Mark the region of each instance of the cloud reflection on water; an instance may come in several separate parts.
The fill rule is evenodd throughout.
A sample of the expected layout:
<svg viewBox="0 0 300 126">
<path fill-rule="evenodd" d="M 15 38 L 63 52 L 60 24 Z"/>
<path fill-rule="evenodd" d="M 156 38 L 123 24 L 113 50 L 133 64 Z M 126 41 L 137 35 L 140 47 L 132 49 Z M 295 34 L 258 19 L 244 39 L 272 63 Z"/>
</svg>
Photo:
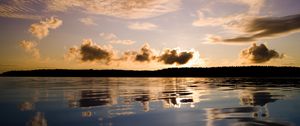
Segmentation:
<svg viewBox="0 0 300 126">
<path fill-rule="evenodd" d="M 26 124 L 29 126 L 47 126 L 47 120 L 45 118 L 43 113 L 39 112 L 37 112 L 35 116 Z"/>
<path fill-rule="evenodd" d="M 200 121 L 205 121 L 206 126 L 231 125 L 279 125 L 277 126 L 291 125 L 291 123 L 273 119 L 268 105 L 290 97 L 292 94 L 285 92 L 285 89 L 293 90 L 299 88 L 299 79 L 278 79 L 266 78 L 262 79 L 252 78 L 76 78 L 76 81 L 70 81 L 62 85 L 56 84 L 61 82 L 52 83 L 42 88 L 42 92 L 47 92 L 45 96 L 37 96 L 40 100 L 45 101 L 58 99 L 62 96 L 56 93 L 62 90 L 64 99 L 67 103 L 67 109 L 80 110 L 79 116 L 83 118 L 96 118 L 102 122 L 120 117 L 125 118 L 141 114 L 146 112 L 149 113 L 160 111 L 173 110 L 179 111 L 190 110 L 196 112 L 200 110 L 204 111 L 204 118 L 199 118 Z M 37 103 L 42 101 L 34 101 L 35 106 L 27 102 L 23 102 L 20 106 L 20 110 L 31 110 L 39 105 Z M 46 120 L 42 113 L 36 113 L 41 116 L 33 117 L 42 121 Z M 223 102 L 216 102 L 220 104 L 212 104 L 216 101 L 223 101 L 234 101 L 235 103 L 230 104 Z M 238 103 L 233 99 L 237 99 Z M 112 120 L 111 124 L 115 124 Z M 37 94 L 41 95 L 42 93 Z"/>
</svg>

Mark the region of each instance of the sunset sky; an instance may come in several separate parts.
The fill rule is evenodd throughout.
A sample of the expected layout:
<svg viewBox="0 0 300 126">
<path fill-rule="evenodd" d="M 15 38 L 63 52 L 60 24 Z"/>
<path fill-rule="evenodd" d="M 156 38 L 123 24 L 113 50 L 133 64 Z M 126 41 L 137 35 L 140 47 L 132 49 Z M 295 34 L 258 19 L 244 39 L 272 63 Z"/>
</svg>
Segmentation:
<svg viewBox="0 0 300 126">
<path fill-rule="evenodd" d="M 160 69 L 170 67 L 198 67 L 254 65 L 300 66 L 300 0 L 295 0 L 0 0 L 0 72 L 11 70 L 36 69 L 52 69 L 56 68 L 65 69 L 133 69 L 138 70 L 151 69 Z"/>
</svg>

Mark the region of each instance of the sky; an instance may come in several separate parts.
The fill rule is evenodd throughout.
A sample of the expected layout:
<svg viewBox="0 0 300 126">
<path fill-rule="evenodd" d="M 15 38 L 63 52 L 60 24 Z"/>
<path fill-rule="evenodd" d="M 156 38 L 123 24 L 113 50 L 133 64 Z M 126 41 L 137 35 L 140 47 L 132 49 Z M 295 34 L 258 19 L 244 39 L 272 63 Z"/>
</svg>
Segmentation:
<svg viewBox="0 0 300 126">
<path fill-rule="evenodd" d="M 152 70 L 173 67 L 199 67 L 232 66 L 266 65 L 279 66 L 300 66 L 300 0 L 294 0 L 0 0 L 0 72 L 11 70 L 44 69 L 117 69 Z"/>
</svg>

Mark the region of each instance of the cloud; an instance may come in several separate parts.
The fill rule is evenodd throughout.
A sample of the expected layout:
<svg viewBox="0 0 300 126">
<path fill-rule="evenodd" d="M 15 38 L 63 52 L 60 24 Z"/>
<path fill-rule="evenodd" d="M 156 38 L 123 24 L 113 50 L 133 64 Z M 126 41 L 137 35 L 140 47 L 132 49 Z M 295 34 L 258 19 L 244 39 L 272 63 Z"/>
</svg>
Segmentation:
<svg viewBox="0 0 300 126">
<path fill-rule="evenodd" d="M 107 60 L 105 61 L 109 62 L 113 54 L 111 50 L 105 47 L 101 47 L 101 46 L 94 43 L 90 40 L 85 40 L 82 44 L 80 48 L 80 53 L 82 56 L 81 60 L 83 61 L 87 61 L 102 60 Z"/>
<path fill-rule="evenodd" d="M 69 10 L 73 10 L 84 13 L 91 14 L 110 16 L 119 18 L 130 19 L 134 19 L 149 18 L 158 16 L 173 12 L 179 10 L 181 5 L 181 0 L 0 0 L 0 16 L 5 17 L 13 18 L 32 19 L 41 19 L 43 16 L 53 12 L 64 12 Z"/>
<path fill-rule="evenodd" d="M 248 34 L 228 39 L 223 39 L 223 41 L 228 42 L 252 42 L 260 38 L 271 38 L 275 37 L 288 35 L 295 32 L 299 32 L 300 30 L 300 14 L 296 14 L 298 15 L 293 15 L 281 17 L 269 17 L 257 18 L 252 20 L 243 27 L 244 31 Z"/>
<path fill-rule="evenodd" d="M 156 57 L 151 55 L 153 55 L 153 51 L 152 50 L 148 44 L 144 44 L 144 46 L 140 49 L 140 53 L 137 54 L 135 58 L 135 61 L 139 61 L 142 62 L 146 61 L 150 61 L 150 60 L 155 58 Z"/>
<path fill-rule="evenodd" d="M 47 120 L 45 118 L 43 113 L 39 112 L 37 112 L 35 116 L 26 124 L 29 126 L 47 126 Z"/>
<path fill-rule="evenodd" d="M 165 14 L 176 11 L 180 8 L 181 2 L 180 0 L 90 0 L 86 1 L 80 0 L 49 0 L 46 2 L 48 10 L 53 11 L 65 11 L 72 8 L 72 9 L 76 9 L 81 10 L 86 13 L 103 15 L 116 17 L 120 18 L 131 19 L 148 18 L 157 16 Z"/>
<path fill-rule="evenodd" d="M 262 7 L 264 7 L 265 1 L 266 0 L 229 0 L 229 2 L 247 5 L 248 6 L 248 10 L 247 13 L 251 15 L 255 15 L 259 14 Z"/>
<path fill-rule="evenodd" d="M 244 42 L 254 42 L 252 43 L 257 42 L 253 39 L 254 40 L 249 40 L 248 38 L 242 37 L 227 39 L 225 39 L 221 36 L 211 34 L 207 34 L 205 39 L 203 40 L 205 40 L 204 44 L 218 44 L 233 45 L 240 45 L 247 44 Z"/>
<path fill-rule="evenodd" d="M 39 22 L 40 23 L 35 23 L 31 25 L 28 31 L 33 35 L 38 38 L 41 39 L 45 37 L 49 34 L 49 29 L 55 29 L 62 25 L 62 23 L 63 21 L 55 17 L 50 17 L 52 18 L 48 18 Z"/>
<path fill-rule="evenodd" d="M 102 33 L 98 34 L 101 35 L 99 36 L 106 40 L 108 41 L 118 39 L 118 38 L 115 34 L 111 33 Z"/>
<path fill-rule="evenodd" d="M 36 13 L 35 9 L 32 8 L 40 4 L 40 0 L 6 0 L 1 0 L 0 3 L 0 16 L 3 17 L 13 18 L 26 19 L 41 19 L 41 16 Z"/>
<path fill-rule="evenodd" d="M 139 51 L 128 51 L 124 53 L 122 57 L 123 61 L 124 59 L 126 60 L 130 59 L 137 62 L 148 62 L 146 63 L 153 62 L 159 62 L 168 65 L 176 64 L 177 65 L 181 65 L 185 64 L 190 61 L 193 57 L 195 51 L 181 51 L 178 49 L 164 49 L 164 51 L 160 54 L 156 53 L 156 51 L 150 47 L 148 43 L 146 43 L 141 47 Z"/>
<path fill-rule="evenodd" d="M 95 21 L 91 18 L 87 18 L 89 17 L 85 18 L 80 18 L 79 21 L 84 24 L 90 26 L 94 26 L 99 24 L 95 23 Z"/>
<path fill-rule="evenodd" d="M 23 40 L 24 41 L 21 41 L 19 45 L 21 46 L 19 47 L 22 47 L 25 51 L 26 52 L 33 56 L 34 58 L 39 59 L 40 57 L 40 53 L 38 48 L 37 47 L 37 43 L 35 42 Z"/>
<path fill-rule="evenodd" d="M 256 17 L 259 13 L 262 7 L 264 6 L 265 0 L 233 0 L 223 1 L 217 0 L 219 1 L 212 1 L 212 3 L 210 4 L 206 4 L 209 6 L 201 8 L 197 11 L 197 15 L 198 17 L 193 23 L 194 26 L 202 27 L 207 26 L 220 26 L 227 29 L 235 30 L 239 30 L 240 26 L 243 26 L 247 20 L 252 19 L 250 18 Z M 216 5 L 219 3 L 225 3 L 229 3 L 237 5 L 244 5 L 248 6 L 248 8 L 246 12 L 234 13 L 224 16 L 219 17 L 211 16 L 207 16 L 210 14 L 214 14 L 216 10 L 211 10 L 211 8 L 216 8 L 211 6 Z"/>
<path fill-rule="evenodd" d="M 111 40 L 110 43 L 115 44 L 129 45 L 131 45 L 135 43 L 135 41 L 129 40 Z"/>
<path fill-rule="evenodd" d="M 198 52 L 193 50 L 187 51 L 182 51 L 178 48 L 174 49 L 164 49 L 164 51 L 160 54 L 154 49 L 150 47 L 151 46 L 147 43 L 143 44 L 140 49 L 136 51 L 134 50 L 126 51 L 122 53 L 118 56 L 116 52 L 119 52 L 117 51 L 112 49 L 112 47 L 106 46 L 101 46 L 96 44 L 89 39 L 83 40 L 83 41 L 79 48 L 75 46 L 70 48 L 65 56 L 65 59 L 70 60 L 79 60 L 83 62 L 93 61 L 98 62 L 104 62 L 106 66 L 107 65 L 118 65 L 124 63 L 130 63 L 130 64 L 139 62 L 140 63 L 144 63 L 151 64 L 151 63 L 163 65 L 163 64 L 168 65 L 174 65 L 172 64 L 180 65 L 184 65 L 188 63 L 190 64 L 188 65 L 198 65 L 195 63 L 199 63 L 199 54 Z M 192 62 L 194 63 L 190 63 L 190 61 Z"/>
<path fill-rule="evenodd" d="M 128 26 L 129 29 L 138 30 L 153 30 L 157 28 L 158 26 L 154 24 L 146 22 L 142 23 L 135 22 L 137 23 L 132 23 L 129 25 Z"/>
<path fill-rule="evenodd" d="M 27 102 L 24 102 L 19 105 L 19 109 L 22 111 L 27 111 L 35 109 L 34 108 L 34 104 L 30 102 L 26 101 Z"/>
<path fill-rule="evenodd" d="M 126 39 L 128 40 L 122 40 L 118 38 L 118 36 L 112 33 L 100 33 L 100 37 L 101 37 L 105 40 L 113 44 L 118 44 L 127 45 L 131 45 L 135 43 L 135 41 L 131 40 Z"/>
<path fill-rule="evenodd" d="M 107 64 L 110 62 L 114 54 L 112 47 L 106 46 L 96 45 L 98 44 L 94 43 L 91 39 L 85 39 L 80 46 L 81 47 L 75 47 L 69 48 L 68 52 L 66 56 L 66 58 L 72 59 L 73 58 L 79 58 L 82 62 L 95 61 L 101 61 L 106 63 Z"/>
<path fill-rule="evenodd" d="M 245 33 L 236 37 L 228 38 L 224 38 L 220 36 L 214 35 L 209 35 L 207 39 L 208 42 L 217 43 L 237 43 L 254 42 L 260 39 L 276 38 L 276 37 L 288 35 L 300 31 L 300 24 L 297 22 L 300 22 L 300 14 L 296 14 L 298 15 L 293 15 L 281 17 L 266 17 L 254 18 L 250 20 L 242 26 L 240 26 L 240 29 Z"/>
<path fill-rule="evenodd" d="M 154 51 L 150 46 L 148 43 L 146 43 L 138 50 L 140 51 L 127 51 L 123 53 L 120 59 L 121 60 L 126 61 L 124 60 L 129 60 L 139 62 L 149 62 L 155 59 L 156 58 L 154 52 Z"/>
<path fill-rule="evenodd" d="M 282 58 L 285 56 L 282 54 L 280 54 L 274 50 L 269 49 L 263 44 L 262 44 L 258 46 L 254 43 L 252 46 L 246 49 L 242 50 L 240 54 L 240 58 L 241 58 L 247 63 L 264 63 L 270 61 L 272 59 L 278 58 Z"/>
<path fill-rule="evenodd" d="M 210 36 L 208 40 L 209 42 L 218 43 L 227 43 L 250 42 L 254 42 L 260 39 L 265 39 L 274 38 L 291 34 L 300 31 L 300 26 L 298 22 L 300 21 L 300 14 L 286 16 L 280 17 L 271 17 L 263 16 L 259 15 L 262 8 L 264 6 L 265 0 L 255 0 L 251 1 L 247 0 L 228 0 L 227 3 L 248 5 L 248 9 L 246 12 L 236 13 L 230 14 L 225 16 L 219 17 L 207 16 L 211 13 L 214 13 L 214 10 L 209 9 L 213 7 L 208 7 L 197 11 L 198 18 L 193 23 L 194 26 L 202 27 L 207 26 L 220 26 L 224 28 L 227 32 L 238 33 L 238 35 L 233 37 L 223 37 L 215 35 Z M 217 1 L 219 2 L 213 1 L 216 3 L 221 3 L 225 1 Z M 215 4 L 208 4 L 211 5 L 217 5 Z"/>
<path fill-rule="evenodd" d="M 229 0 L 227 1 L 212 1 L 211 4 L 207 4 L 208 6 L 202 8 L 197 11 L 197 15 L 198 17 L 195 21 L 194 19 L 193 25 L 199 27 L 204 27 L 211 26 L 216 27 L 218 26 L 223 28 L 227 31 L 225 32 L 229 32 L 232 34 L 236 34 L 238 33 L 239 35 L 247 33 L 246 29 L 245 31 L 245 26 L 249 26 L 253 20 L 254 20 L 261 16 L 258 16 L 261 10 L 264 6 L 266 0 Z M 223 4 L 226 3 L 237 5 L 245 5 L 248 7 L 246 11 L 236 12 L 231 13 L 224 16 L 221 16 L 217 17 L 213 14 L 215 14 L 217 10 L 212 10 L 212 8 L 216 8 L 218 4 Z M 207 38 L 208 42 L 215 43 L 215 44 L 231 42 L 242 42 L 240 41 L 254 42 L 255 40 L 251 38 L 249 38 L 249 35 L 245 36 L 241 36 L 234 38 L 230 38 L 228 39 L 221 36 L 213 35 L 209 35 Z"/>
<path fill-rule="evenodd" d="M 80 50 L 77 46 L 76 46 L 69 48 L 67 52 L 64 56 L 64 59 L 69 61 L 73 60 L 77 60 L 78 58 L 81 59 L 78 57 L 81 57 Z"/>
<path fill-rule="evenodd" d="M 191 59 L 193 58 L 193 52 L 187 52 L 185 51 L 181 52 L 175 49 L 165 49 L 163 53 L 158 57 L 158 61 L 161 62 L 163 62 L 165 64 L 176 64 L 180 65 L 185 64 Z"/>
</svg>

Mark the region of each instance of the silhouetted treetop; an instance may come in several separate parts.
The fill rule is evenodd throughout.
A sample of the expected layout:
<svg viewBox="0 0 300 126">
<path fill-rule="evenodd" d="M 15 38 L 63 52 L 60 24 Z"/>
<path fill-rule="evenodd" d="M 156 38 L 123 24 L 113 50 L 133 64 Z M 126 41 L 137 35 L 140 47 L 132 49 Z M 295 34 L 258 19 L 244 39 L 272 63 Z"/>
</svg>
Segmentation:
<svg viewBox="0 0 300 126">
<path fill-rule="evenodd" d="M 159 70 L 152 71 L 146 70 L 142 71 L 126 70 L 91 70 L 93 69 L 85 70 L 79 70 L 57 69 L 42 69 L 38 70 L 18 71 L 11 71 L 5 72 L 0 76 L 25 76 L 23 77 L 29 76 L 34 77 L 32 76 L 39 77 L 300 77 L 300 67 L 286 67 L 264 66 L 232 66 L 230 67 L 206 67 L 184 68 L 170 68 Z"/>
</svg>

